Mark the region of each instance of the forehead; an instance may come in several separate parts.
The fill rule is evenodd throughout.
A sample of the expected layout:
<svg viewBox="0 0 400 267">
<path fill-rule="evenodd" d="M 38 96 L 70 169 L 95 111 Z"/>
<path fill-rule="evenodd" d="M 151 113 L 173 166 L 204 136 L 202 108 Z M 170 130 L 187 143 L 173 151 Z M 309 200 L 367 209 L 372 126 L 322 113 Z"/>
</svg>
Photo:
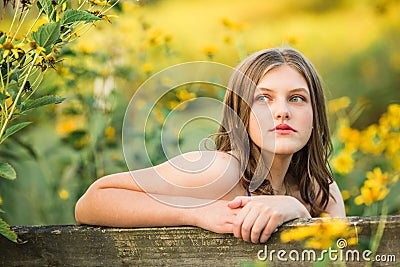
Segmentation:
<svg viewBox="0 0 400 267">
<path fill-rule="evenodd" d="M 309 92 L 309 90 L 307 82 L 303 75 L 294 68 L 290 66 L 285 64 L 277 67 L 270 70 L 262 77 L 257 85 L 257 89 L 262 89 L 279 90 L 277 91 L 286 90 L 290 90 L 295 89 L 302 88 Z"/>
</svg>

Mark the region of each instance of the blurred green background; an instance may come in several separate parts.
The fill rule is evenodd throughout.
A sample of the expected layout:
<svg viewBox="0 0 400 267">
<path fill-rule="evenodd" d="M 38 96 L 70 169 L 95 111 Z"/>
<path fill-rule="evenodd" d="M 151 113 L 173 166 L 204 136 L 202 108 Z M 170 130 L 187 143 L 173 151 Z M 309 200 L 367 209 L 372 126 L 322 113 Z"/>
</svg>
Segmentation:
<svg viewBox="0 0 400 267">
<path fill-rule="evenodd" d="M 64 59 L 57 71 L 49 71 L 39 93 L 53 93 L 67 98 L 62 104 L 43 109 L 24 118 L 35 123 L 8 140 L 0 149 L 0 157 L 6 159 L 17 169 L 18 178 L 14 181 L 0 181 L 0 205 L 6 211 L 5 220 L 12 225 L 65 224 L 75 223 L 72 211 L 77 200 L 95 179 L 107 174 L 127 170 L 121 146 L 121 131 L 124 113 L 130 98 L 141 84 L 153 74 L 172 65 L 189 61 L 208 60 L 234 66 L 250 53 L 266 48 L 285 45 L 290 45 L 304 53 L 314 64 L 322 77 L 328 101 L 346 96 L 342 107 L 331 108 L 330 120 L 336 151 L 334 157 L 345 150 L 352 161 L 347 171 L 342 171 L 334 164 L 334 171 L 345 198 L 349 215 L 367 215 L 379 213 L 379 209 L 355 200 L 359 194 L 365 196 L 360 190 L 369 173 L 376 166 L 389 175 L 385 184 L 390 191 L 384 197 L 392 214 L 398 214 L 400 202 L 396 177 L 400 170 L 400 156 L 397 149 L 389 156 L 386 148 L 373 153 L 361 148 L 349 152 L 344 148 L 349 140 L 339 134 L 344 124 L 360 134 L 371 125 L 381 125 L 380 118 L 391 104 L 400 104 L 400 0 L 371 0 L 359 1 L 347 0 L 325 1 L 320 0 L 242 1 L 231 0 L 149 1 L 122 1 L 108 17 L 112 23 L 100 23 L 82 35 L 74 45 L 60 52 Z M 154 124 L 148 142 L 155 163 L 165 160 L 159 155 L 160 143 L 158 139 L 160 122 L 178 104 L 194 97 L 207 96 L 223 99 L 223 90 L 212 88 L 189 88 L 178 88 L 174 94 L 165 97 L 153 114 Z M 217 129 L 217 124 L 199 123 L 194 130 L 182 131 L 179 141 L 186 150 L 197 149 L 198 143 L 189 140 L 200 140 Z M 400 143 L 398 125 L 393 125 L 389 139 L 393 144 Z M 9 23 L 7 14 L 0 27 L 4 31 Z M 182 108 L 182 112 L 192 112 L 196 108 L 189 105 Z M 138 168 L 145 161 L 137 154 Z M 390 118 L 400 117 L 396 108 Z M 373 141 L 383 137 L 377 134 L 369 138 Z M 375 198 L 380 204 L 384 199 Z"/>
</svg>

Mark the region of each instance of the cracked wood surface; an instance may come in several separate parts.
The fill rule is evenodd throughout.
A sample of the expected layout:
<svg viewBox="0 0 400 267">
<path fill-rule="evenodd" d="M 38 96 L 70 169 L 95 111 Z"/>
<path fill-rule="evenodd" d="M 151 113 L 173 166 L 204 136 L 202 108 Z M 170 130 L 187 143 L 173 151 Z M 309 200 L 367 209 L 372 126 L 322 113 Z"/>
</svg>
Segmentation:
<svg viewBox="0 0 400 267">
<path fill-rule="evenodd" d="M 298 219 L 285 224 L 264 244 L 251 244 L 235 238 L 230 234 L 218 234 L 194 227 L 127 228 L 113 228 L 79 225 L 22 226 L 12 227 L 17 233 L 24 244 L 15 244 L 0 236 L 0 266 L 7 266 L 266 266 L 266 261 L 258 260 L 257 255 L 260 250 L 264 251 L 267 245 L 268 252 L 282 250 L 288 251 L 295 250 L 301 253 L 304 249 L 300 242 L 282 243 L 279 238 L 280 232 L 300 225 L 306 225 L 311 223 L 316 219 Z M 384 233 L 377 254 L 384 255 L 394 255 L 396 262 L 374 262 L 372 266 L 400 266 L 400 216 L 387 216 Z M 362 228 L 359 237 L 361 241 L 369 240 L 374 234 L 380 221 L 380 217 L 347 217 L 347 221 Z M 294 262 L 290 261 L 279 261 L 275 252 L 268 266 L 312 266 L 313 262 L 307 261 Z M 366 266 L 366 262 L 348 261 L 346 266 Z M 361 252 L 366 249 L 354 246 L 345 249 L 357 250 Z M 330 262 L 330 266 L 338 266 L 336 262 Z"/>
</svg>

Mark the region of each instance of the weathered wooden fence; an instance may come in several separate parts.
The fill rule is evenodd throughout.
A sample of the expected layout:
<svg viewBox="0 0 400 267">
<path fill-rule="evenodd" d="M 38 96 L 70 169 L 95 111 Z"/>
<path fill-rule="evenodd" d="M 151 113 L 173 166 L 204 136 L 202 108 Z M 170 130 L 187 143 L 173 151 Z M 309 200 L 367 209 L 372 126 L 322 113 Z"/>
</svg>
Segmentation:
<svg viewBox="0 0 400 267">
<path fill-rule="evenodd" d="M 0 237 L 0 266 L 312 266 L 319 261 L 322 251 L 313 252 L 304 248 L 301 243 L 296 242 L 282 243 L 279 237 L 281 231 L 313 222 L 314 219 L 299 219 L 283 225 L 278 232 L 274 234 L 266 244 L 251 244 L 237 239 L 230 234 L 218 234 L 194 227 L 131 228 L 111 228 L 73 225 L 37 226 L 19 226 L 13 228 L 24 242 L 23 244 L 15 244 L 8 241 L 4 237 Z M 336 249 L 325 253 L 328 258 L 328 266 L 400 266 L 400 216 L 387 216 L 384 232 L 376 255 L 370 254 L 367 247 L 346 247 L 341 250 Z M 348 217 L 349 222 L 363 228 L 359 234 L 360 240 L 367 241 L 375 235 L 378 226 L 382 220 L 378 217 Z"/>
</svg>

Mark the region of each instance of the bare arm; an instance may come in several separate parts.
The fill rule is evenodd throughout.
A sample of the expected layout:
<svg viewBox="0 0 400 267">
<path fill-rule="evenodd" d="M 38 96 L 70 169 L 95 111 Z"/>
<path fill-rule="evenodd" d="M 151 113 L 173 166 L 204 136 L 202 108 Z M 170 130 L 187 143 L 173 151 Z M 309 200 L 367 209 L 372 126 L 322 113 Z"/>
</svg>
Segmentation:
<svg viewBox="0 0 400 267">
<path fill-rule="evenodd" d="M 231 233 L 233 228 L 233 221 L 238 211 L 235 209 L 230 209 L 225 200 L 218 200 L 207 205 L 199 207 L 187 208 L 176 207 L 165 204 L 144 193 L 130 190 L 110 188 L 98 189 L 92 187 L 93 192 L 83 196 L 76 205 L 75 214 L 78 223 L 118 227 L 141 227 L 164 226 L 172 226 L 191 225 L 201 227 L 208 230 L 220 233 Z M 180 197 L 179 198 L 189 204 L 198 201 L 194 198 Z M 166 196 L 172 198 L 177 198 L 170 196 Z"/>
<path fill-rule="evenodd" d="M 201 200 L 212 199 L 219 194 L 221 190 L 226 190 L 226 178 L 231 180 L 237 167 L 229 164 L 235 164 L 227 154 L 218 153 L 217 158 L 210 160 L 209 156 L 215 156 L 210 153 L 198 163 L 206 168 L 199 168 L 197 172 L 188 172 L 177 167 L 181 158 L 177 157 L 173 163 L 165 163 L 155 167 L 136 171 L 116 174 L 104 177 L 92 184 L 76 205 L 75 214 L 77 222 L 87 224 L 124 227 L 160 226 L 194 225 L 217 232 L 232 232 L 232 218 L 238 211 L 228 208 L 227 201 L 218 200 L 211 204 L 200 207 L 193 207 Z M 187 206 L 192 206 L 192 208 L 184 208 L 166 204 L 153 198 L 157 197 L 167 203 L 183 203 Z M 205 191 L 204 188 L 208 185 L 213 185 L 214 191 Z M 152 193 L 152 197 L 143 192 L 142 185 Z M 195 158 L 195 154 L 191 153 L 185 156 Z M 190 197 L 194 193 L 199 195 Z M 149 182 L 156 178 L 154 183 Z M 211 162 L 210 166 L 204 164 Z M 197 191 L 190 190 L 199 188 Z M 158 174 L 160 177 L 153 176 Z"/>
</svg>

